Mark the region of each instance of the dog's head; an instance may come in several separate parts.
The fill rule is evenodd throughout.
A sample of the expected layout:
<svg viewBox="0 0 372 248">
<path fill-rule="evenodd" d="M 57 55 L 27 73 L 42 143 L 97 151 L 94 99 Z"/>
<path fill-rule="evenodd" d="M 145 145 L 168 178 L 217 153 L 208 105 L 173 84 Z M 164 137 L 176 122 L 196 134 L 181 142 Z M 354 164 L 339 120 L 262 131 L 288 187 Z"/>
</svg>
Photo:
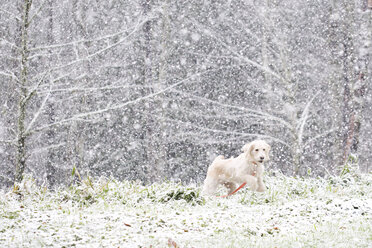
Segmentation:
<svg viewBox="0 0 372 248">
<path fill-rule="evenodd" d="M 269 152 L 271 148 L 265 141 L 261 140 L 255 140 L 243 146 L 242 149 L 245 154 L 247 159 L 254 162 L 262 163 L 269 160 Z"/>
</svg>

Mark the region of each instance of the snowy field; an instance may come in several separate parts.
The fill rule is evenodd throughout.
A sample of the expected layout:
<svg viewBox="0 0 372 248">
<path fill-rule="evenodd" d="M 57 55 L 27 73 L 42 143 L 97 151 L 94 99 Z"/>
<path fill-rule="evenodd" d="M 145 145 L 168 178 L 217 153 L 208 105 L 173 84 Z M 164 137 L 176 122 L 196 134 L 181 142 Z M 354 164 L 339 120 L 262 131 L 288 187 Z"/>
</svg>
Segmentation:
<svg viewBox="0 0 372 248">
<path fill-rule="evenodd" d="M 29 178 L 25 184 L 11 192 L 1 191 L 0 196 L 0 247 L 226 247 L 372 247 L 372 175 L 335 177 L 326 179 L 295 179 L 278 174 L 265 177 L 269 189 L 264 193 L 253 193 L 246 189 L 227 199 L 213 197 L 205 198 L 200 196 L 200 185 L 186 186 L 168 182 L 146 186 L 132 182 L 119 182 L 109 179 L 85 179 L 81 185 L 50 192 L 43 188 L 36 187 Z"/>
</svg>

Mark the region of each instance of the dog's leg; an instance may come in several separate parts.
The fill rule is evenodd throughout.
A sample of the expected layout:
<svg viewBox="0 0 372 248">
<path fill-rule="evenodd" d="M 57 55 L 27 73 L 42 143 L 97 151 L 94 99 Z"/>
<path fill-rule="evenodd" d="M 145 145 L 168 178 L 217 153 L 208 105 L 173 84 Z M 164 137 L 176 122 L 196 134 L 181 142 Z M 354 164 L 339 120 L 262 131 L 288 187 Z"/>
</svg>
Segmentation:
<svg viewBox="0 0 372 248">
<path fill-rule="evenodd" d="M 257 191 L 260 192 L 264 192 L 266 189 L 264 182 L 263 184 L 263 179 L 264 169 L 263 164 L 260 164 L 257 168 L 257 185 L 258 183 Z"/>
<path fill-rule="evenodd" d="M 207 177 L 204 182 L 202 193 L 204 195 L 211 195 L 215 193 L 219 184 L 218 181 L 213 178 L 209 177 Z"/>
<path fill-rule="evenodd" d="M 250 175 L 246 175 L 248 176 L 245 176 L 243 181 L 247 183 L 247 184 L 250 188 L 253 191 L 257 191 L 258 186 L 257 179 L 256 177 Z"/>
<path fill-rule="evenodd" d="M 263 180 L 262 177 L 258 177 L 257 180 L 258 187 L 257 190 L 259 192 L 264 192 L 266 189 L 266 187 L 264 183 L 263 184 Z"/>
<path fill-rule="evenodd" d="M 225 182 L 224 185 L 227 189 L 228 187 L 229 192 L 228 190 L 228 194 L 230 194 L 237 188 L 235 183 L 231 182 Z"/>
</svg>

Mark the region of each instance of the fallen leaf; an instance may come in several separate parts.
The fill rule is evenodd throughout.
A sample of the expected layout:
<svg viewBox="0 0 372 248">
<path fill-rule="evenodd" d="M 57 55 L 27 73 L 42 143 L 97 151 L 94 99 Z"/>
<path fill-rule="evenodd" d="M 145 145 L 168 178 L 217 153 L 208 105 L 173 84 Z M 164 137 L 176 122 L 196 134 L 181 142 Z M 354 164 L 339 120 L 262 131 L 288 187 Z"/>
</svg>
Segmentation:
<svg viewBox="0 0 372 248">
<path fill-rule="evenodd" d="M 168 241 L 168 247 L 178 248 L 178 246 L 176 242 L 169 238 Z"/>
</svg>

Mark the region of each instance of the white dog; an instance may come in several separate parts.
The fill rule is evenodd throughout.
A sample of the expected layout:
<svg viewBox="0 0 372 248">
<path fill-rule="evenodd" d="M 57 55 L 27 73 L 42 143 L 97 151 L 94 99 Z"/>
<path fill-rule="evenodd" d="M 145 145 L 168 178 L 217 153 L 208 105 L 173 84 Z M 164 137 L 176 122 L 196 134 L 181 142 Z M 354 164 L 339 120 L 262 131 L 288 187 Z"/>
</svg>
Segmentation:
<svg viewBox="0 0 372 248">
<path fill-rule="evenodd" d="M 235 158 L 225 159 L 222 155 L 216 158 L 208 169 L 206 178 L 204 182 L 203 190 L 203 194 L 210 195 L 215 193 L 219 185 L 225 185 L 229 190 L 229 194 L 233 192 L 240 185 L 245 182 L 249 186 L 251 190 L 261 192 L 265 191 L 266 188 L 263 182 L 264 162 L 269 160 L 269 152 L 271 148 L 264 140 L 256 140 L 243 146 L 242 149 L 244 153 Z"/>
</svg>

